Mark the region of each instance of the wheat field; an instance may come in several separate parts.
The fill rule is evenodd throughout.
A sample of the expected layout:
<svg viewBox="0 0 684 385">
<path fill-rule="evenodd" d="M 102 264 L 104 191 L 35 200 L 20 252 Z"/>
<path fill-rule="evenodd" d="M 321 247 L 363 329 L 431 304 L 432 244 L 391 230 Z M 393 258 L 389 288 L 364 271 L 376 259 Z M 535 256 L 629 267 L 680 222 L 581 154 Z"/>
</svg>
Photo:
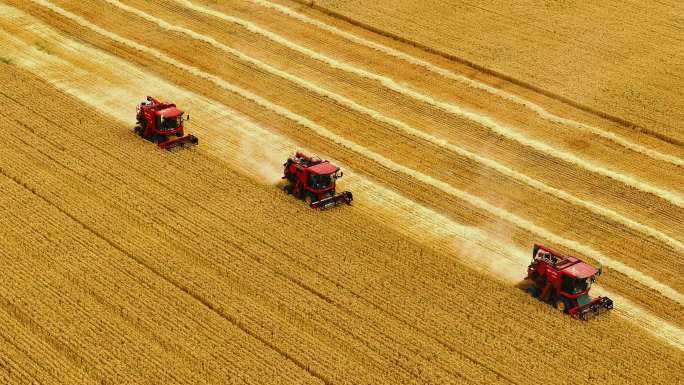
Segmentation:
<svg viewBox="0 0 684 385">
<path fill-rule="evenodd" d="M 431 30 L 402 29 L 404 39 L 391 36 L 404 15 L 430 15 L 425 9 L 362 7 L 352 1 L 317 1 L 315 6 L 288 0 L 26 0 L 0 1 L 0 100 L 3 134 L 0 144 L 0 261 L 0 384 L 525 384 L 533 380 L 545 384 L 675 384 L 684 382 L 684 148 L 677 143 L 681 125 L 654 110 L 642 116 L 630 99 L 614 99 L 615 105 L 586 102 L 538 67 L 539 78 L 512 80 L 443 55 L 434 37 L 449 25 L 434 23 Z M 616 309 L 590 322 L 575 321 L 520 290 L 534 242 L 544 243 L 604 268 L 594 293 L 612 297 Z M 298 149 L 317 154 L 344 168 L 340 188 L 354 192 L 354 204 L 318 212 L 281 192 L 282 163 Z M 173 102 L 192 116 L 186 129 L 200 138 L 200 146 L 165 153 L 132 133 L 136 105 L 148 95 Z M 485 53 L 466 39 L 448 44 Z M 613 117 L 638 122 L 638 128 Z M 564 99 L 552 96 L 562 87 Z"/>
</svg>

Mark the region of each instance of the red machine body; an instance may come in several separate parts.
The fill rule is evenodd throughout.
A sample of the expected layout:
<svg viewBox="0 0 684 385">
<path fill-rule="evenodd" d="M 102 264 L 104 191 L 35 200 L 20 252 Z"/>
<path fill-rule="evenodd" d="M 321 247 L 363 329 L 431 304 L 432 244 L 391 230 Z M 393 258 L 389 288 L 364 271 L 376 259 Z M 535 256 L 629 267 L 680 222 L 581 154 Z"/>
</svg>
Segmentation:
<svg viewBox="0 0 684 385">
<path fill-rule="evenodd" d="M 528 289 L 532 295 L 553 305 L 560 310 L 576 318 L 587 320 L 597 315 L 613 308 L 613 301 L 606 297 L 590 298 L 589 293 L 591 285 L 601 273 L 601 269 L 597 269 L 573 256 L 565 256 L 545 246 L 535 245 L 533 249 L 533 259 L 528 268 L 526 280 L 530 280 L 532 284 Z"/>
<path fill-rule="evenodd" d="M 162 102 L 153 97 L 148 96 L 145 101 L 138 105 L 136 114 L 137 124 L 134 131 L 142 137 L 150 141 L 157 142 L 159 147 L 163 149 L 169 149 L 187 144 L 198 144 L 198 139 L 193 135 L 184 135 L 184 122 L 190 119 L 183 116 L 184 112 L 177 108 L 175 104 Z"/>
<path fill-rule="evenodd" d="M 287 184 L 284 187 L 285 192 L 304 200 L 313 208 L 319 208 L 323 209 L 337 205 L 342 203 L 351 204 L 353 197 L 352 193 L 348 191 L 336 193 L 336 182 L 343 174 L 338 167 L 327 161 L 314 156 L 308 156 L 298 151 L 294 156 L 289 158 L 284 165 L 284 176 L 281 178 L 287 180 Z"/>
</svg>

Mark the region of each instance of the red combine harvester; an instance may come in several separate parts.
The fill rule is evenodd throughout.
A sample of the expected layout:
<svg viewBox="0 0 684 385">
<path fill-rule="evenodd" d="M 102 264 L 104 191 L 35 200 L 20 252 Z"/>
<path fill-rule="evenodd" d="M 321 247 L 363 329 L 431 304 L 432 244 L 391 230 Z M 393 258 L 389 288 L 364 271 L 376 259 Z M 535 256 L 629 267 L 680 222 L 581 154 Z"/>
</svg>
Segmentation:
<svg viewBox="0 0 684 385">
<path fill-rule="evenodd" d="M 597 315 L 613 308 L 613 301 L 606 297 L 591 298 L 588 293 L 592 284 L 601 273 L 601 269 L 597 269 L 572 256 L 565 256 L 547 247 L 535 244 L 533 251 L 533 259 L 528 268 L 527 280 L 531 280 L 532 284 L 528 289 L 531 294 L 543 301 L 550 303 L 560 310 L 575 318 L 579 318 L 587 321 Z"/>
<path fill-rule="evenodd" d="M 187 144 L 198 144 L 198 138 L 193 135 L 188 135 L 184 136 L 184 122 L 190 118 L 183 117 L 184 112 L 178 109 L 175 104 L 161 102 L 153 97 L 148 96 L 145 102 L 140 103 L 137 107 L 137 125 L 134 130 L 138 135 L 150 141 L 157 142 L 161 149 L 169 149 Z M 177 137 L 171 140 L 171 136 Z"/>
<path fill-rule="evenodd" d="M 313 208 L 319 208 L 323 209 L 337 205 L 342 203 L 351 204 L 353 197 L 351 192 L 347 191 L 336 194 L 336 182 L 343 174 L 338 167 L 326 160 L 322 160 L 314 156 L 310 157 L 305 155 L 301 152 L 297 152 L 294 157 L 290 157 L 284 165 L 284 176 L 281 178 L 287 180 L 288 184 L 284 186 L 285 192 L 304 200 Z"/>
</svg>

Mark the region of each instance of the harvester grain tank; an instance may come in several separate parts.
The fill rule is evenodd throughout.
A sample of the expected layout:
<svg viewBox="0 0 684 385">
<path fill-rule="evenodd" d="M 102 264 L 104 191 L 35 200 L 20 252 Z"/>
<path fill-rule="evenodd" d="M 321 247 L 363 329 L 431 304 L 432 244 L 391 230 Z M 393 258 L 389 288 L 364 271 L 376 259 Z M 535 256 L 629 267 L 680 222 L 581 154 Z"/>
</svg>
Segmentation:
<svg viewBox="0 0 684 385">
<path fill-rule="evenodd" d="M 586 320 L 613 308 L 613 301 L 606 297 L 591 298 L 588 291 L 601 273 L 601 269 L 596 268 L 582 261 L 575 257 L 563 255 L 545 246 L 535 245 L 533 249 L 533 259 L 528 268 L 528 272 L 525 279 L 531 281 L 528 291 L 534 296 L 553 305 L 558 309 L 575 318 Z"/>
<path fill-rule="evenodd" d="M 337 166 L 326 160 L 322 160 L 315 156 L 308 156 L 298 151 L 294 156 L 290 157 L 284 164 L 284 174 L 282 178 L 288 181 L 283 190 L 288 194 L 291 194 L 300 199 L 304 200 L 313 208 L 318 208 L 323 209 L 338 205 L 342 203 L 351 204 L 353 197 L 352 193 L 348 191 L 336 193 L 336 181 L 344 175 Z"/>
<path fill-rule="evenodd" d="M 198 145 L 198 138 L 193 135 L 184 135 L 184 123 L 190 118 L 183 116 L 184 112 L 177 108 L 175 104 L 162 102 L 153 97 L 148 96 L 145 101 L 138 105 L 136 114 L 137 124 L 134 131 L 143 138 L 158 143 L 159 148 L 168 150 L 172 148 L 189 144 Z"/>
</svg>

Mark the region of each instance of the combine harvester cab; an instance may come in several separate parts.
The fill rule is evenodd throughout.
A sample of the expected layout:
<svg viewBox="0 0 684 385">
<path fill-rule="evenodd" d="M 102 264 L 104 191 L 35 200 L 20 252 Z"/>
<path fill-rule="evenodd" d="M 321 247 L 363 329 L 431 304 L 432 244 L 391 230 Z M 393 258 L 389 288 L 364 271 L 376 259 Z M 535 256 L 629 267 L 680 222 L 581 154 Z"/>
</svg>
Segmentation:
<svg viewBox="0 0 684 385">
<path fill-rule="evenodd" d="M 591 298 L 588 291 L 601 273 L 601 268 L 597 269 L 573 256 L 565 256 L 545 246 L 535 245 L 533 249 L 533 259 L 528 268 L 528 272 L 525 279 L 531 281 L 528 291 L 534 296 L 553 305 L 558 309 L 568 314 L 572 317 L 584 320 L 588 320 L 613 308 L 613 301 L 606 297 Z"/>
<path fill-rule="evenodd" d="M 188 145 L 198 145 L 198 138 L 193 135 L 184 135 L 184 123 L 190 119 L 183 116 L 184 112 L 178 109 L 175 104 L 161 102 L 154 97 L 148 96 L 146 100 L 138 105 L 136 114 L 137 124 L 134 131 L 144 139 L 158 143 L 159 148 L 169 150 L 176 147 Z"/>
<path fill-rule="evenodd" d="M 284 165 L 284 174 L 282 178 L 288 181 L 284 187 L 284 191 L 306 201 L 313 208 L 320 209 L 324 209 L 336 206 L 342 203 L 350 204 L 353 200 L 353 196 L 351 192 L 347 191 L 336 193 L 336 181 L 344 175 L 338 167 L 326 160 L 322 160 L 315 156 L 308 156 L 298 151 L 294 156 L 289 158 Z"/>
</svg>

